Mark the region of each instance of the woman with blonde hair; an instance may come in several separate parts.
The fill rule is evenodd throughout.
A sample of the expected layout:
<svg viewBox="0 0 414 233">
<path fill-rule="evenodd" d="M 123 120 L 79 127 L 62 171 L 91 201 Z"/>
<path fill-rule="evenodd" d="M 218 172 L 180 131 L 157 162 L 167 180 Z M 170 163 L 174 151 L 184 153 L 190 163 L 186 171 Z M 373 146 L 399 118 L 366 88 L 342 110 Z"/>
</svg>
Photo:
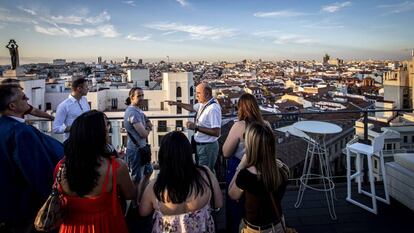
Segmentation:
<svg viewBox="0 0 414 233">
<path fill-rule="evenodd" d="M 276 158 L 276 144 L 275 137 L 272 131 L 268 126 L 258 123 L 252 123 L 247 127 L 245 135 L 245 155 L 236 170 L 236 173 L 230 184 L 229 191 L 229 195 L 232 199 L 237 200 L 241 198 L 244 193 L 245 200 L 245 214 L 241 226 L 241 232 L 249 233 L 250 232 L 283 232 L 283 217 L 281 205 L 281 201 L 286 189 L 289 172 L 288 167 Z"/>
<path fill-rule="evenodd" d="M 269 124 L 263 120 L 258 104 L 254 96 L 248 93 L 244 93 L 240 98 L 238 102 L 237 110 L 238 120 L 234 124 L 231 129 L 222 148 L 224 157 L 228 158 L 227 162 L 226 177 L 226 183 L 229 184 L 233 177 L 236 171 L 236 168 L 239 164 L 245 152 L 245 144 L 243 136 L 248 125 L 254 122 L 265 124 Z M 243 201 L 241 200 L 236 201 L 226 198 L 227 219 L 229 232 L 238 232 L 241 218 L 244 210 Z"/>
</svg>

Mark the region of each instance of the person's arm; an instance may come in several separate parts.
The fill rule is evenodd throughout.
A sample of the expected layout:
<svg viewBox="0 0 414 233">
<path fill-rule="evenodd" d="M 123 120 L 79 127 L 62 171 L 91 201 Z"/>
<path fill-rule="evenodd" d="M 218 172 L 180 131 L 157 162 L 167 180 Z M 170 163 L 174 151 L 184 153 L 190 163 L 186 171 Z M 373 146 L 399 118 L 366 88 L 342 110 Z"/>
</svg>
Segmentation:
<svg viewBox="0 0 414 233">
<path fill-rule="evenodd" d="M 212 183 L 212 188 L 213 192 L 212 195 L 214 195 L 214 207 L 212 208 L 221 208 L 223 205 L 223 197 L 218 181 L 216 177 L 207 166 L 204 166 L 207 171 L 208 171 L 207 175 L 208 175 Z"/>
<path fill-rule="evenodd" d="M 235 122 L 230 131 L 224 143 L 222 149 L 224 158 L 225 157 L 229 157 L 233 154 L 237 147 L 240 140 L 240 136 L 243 135 L 245 127 L 245 125 L 244 121 L 237 121 L 239 122 Z"/>
<path fill-rule="evenodd" d="M 164 102 L 167 102 L 169 106 L 175 105 L 181 107 L 190 112 L 194 112 L 196 111 L 193 107 L 193 105 L 185 103 L 178 102 L 176 101 L 167 100 Z"/>
<path fill-rule="evenodd" d="M 144 138 L 148 137 L 149 134 L 151 130 L 149 129 L 151 128 L 147 128 L 147 130 L 141 122 L 138 122 L 133 124 L 134 129 L 137 131 L 141 138 Z"/>
<path fill-rule="evenodd" d="M 141 201 L 139 207 L 139 212 L 140 216 L 147 216 L 151 214 L 154 209 L 153 206 L 152 199 L 156 197 L 153 196 L 155 195 L 153 191 L 154 182 L 156 181 L 152 180 L 151 180 L 145 189 L 144 193 L 143 193 Z"/>
<path fill-rule="evenodd" d="M 231 199 L 236 200 L 240 199 L 243 193 L 243 189 L 237 186 L 236 181 L 237 177 L 238 178 L 240 170 L 245 168 L 246 164 L 246 155 L 244 155 L 240 163 L 236 169 L 236 172 L 231 181 L 229 186 L 228 193 Z"/>
<path fill-rule="evenodd" d="M 66 118 L 67 112 L 66 108 L 62 105 L 64 104 L 60 104 L 57 108 L 55 120 L 53 121 L 53 125 L 52 129 L 54 133 L 56 133 L 60 134 L 68 131 L 67 128 L 67 127 L 64 123 Z M 70 128 L 69 126 L 68 128 Z"/>
<path fill-rule="evenodd" d="M 119 187 L 125 199 L 130 200 L 135 199 L 137 194 L 136 192 L 136 188 L 131 179 L 129 175 L 128 169 L 126 164 L 125 163 L 122 159 L 116 159 L 116 160 L 120 166 L 119 167 L 116 171 L 117 173 L 117 184 Z"/>
<path fill-rule="evenodd" d="M 221 132 L 221 128 L 210 128 L 199 126 L 198 126 L 193 122 L 187 122 L 187 128 L 192 130 L 196 130 L 202 133 L 212 136 L 219 137 Z"/>
<path fill-rule="evenodd" d="M 193 122 L 187 122 L 187 128 L 194 130 L 200 131 L 200 132 L 211 136 L 218 137 L 220 136 L 221 132 L 221 109 L 219 108 L 213 108 L 207 111 L 210 111 L 202 114 L 206 114 L 206 118 L 209 119 L 205 122 L 209 122 L 210 127 L 206 127 L 197 125 Z"/>
<path fill-rule="evenodd" d="M 54 119 L 55 118 L 51 115 L 47 113 L 36 108 L 33 108 L 30 113 L 30 115 L 31 115 L 42 118 L 46 118 L 53 121 Z"/>
</svg>

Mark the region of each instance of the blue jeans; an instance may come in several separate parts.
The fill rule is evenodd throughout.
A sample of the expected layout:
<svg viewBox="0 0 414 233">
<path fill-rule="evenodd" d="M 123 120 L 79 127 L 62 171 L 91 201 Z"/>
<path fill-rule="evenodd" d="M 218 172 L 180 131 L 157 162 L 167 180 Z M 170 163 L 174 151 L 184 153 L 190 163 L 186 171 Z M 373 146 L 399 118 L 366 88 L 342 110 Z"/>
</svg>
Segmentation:
<svg viewBox="0 0 414 233">
<path fill-rule="evenodd" d="M 140 165 L 141 156 L 140 156 L 138 148 L 130 149 L 132 148 L 127 148 L 125 156 L 126 162 L 128 165 L 132 180 L 134 183 L 138 184 L 141 178 L 142 174 L 141 172 L 142 168 L 141 163 Z"/>
<path fill-rule="evenodd" d="M 217 141 L 209 144 L 199 145 L 197 145 L 197 151 L 198 161 L 199 165 L 204 165 L 208 167 L 214 174 L 214 169 L 218 154 L 219 150 L 219 146 Z"/>
</svg>

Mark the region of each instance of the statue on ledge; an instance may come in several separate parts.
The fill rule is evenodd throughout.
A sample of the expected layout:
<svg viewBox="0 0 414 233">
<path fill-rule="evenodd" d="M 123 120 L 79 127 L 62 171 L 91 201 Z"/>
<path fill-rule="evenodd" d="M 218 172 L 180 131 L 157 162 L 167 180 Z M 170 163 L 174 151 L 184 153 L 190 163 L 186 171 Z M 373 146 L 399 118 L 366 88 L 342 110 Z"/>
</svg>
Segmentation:
<svg viewBox="0 0 414 233">
<path fill-rule="evenodd" d="M 15 40 L 13 39 L 11 39 L 6 47 L 7 49 L 8 47 L 11 57 L 11 70 L 16 70 L 16 69 L 19 65 L 19 61 L 18 46 Z"/>
</svg>

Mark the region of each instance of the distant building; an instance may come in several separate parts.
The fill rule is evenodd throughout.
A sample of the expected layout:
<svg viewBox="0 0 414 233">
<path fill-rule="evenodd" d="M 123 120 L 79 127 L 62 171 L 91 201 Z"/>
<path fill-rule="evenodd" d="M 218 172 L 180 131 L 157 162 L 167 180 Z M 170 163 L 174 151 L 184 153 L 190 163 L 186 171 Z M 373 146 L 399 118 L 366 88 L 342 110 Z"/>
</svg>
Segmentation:
<svg viewBox="0 0 414 233">
<path fill-rule="evenodd" d="M 146 87 L 149 88 L 150 84 L 150 78 L 149 69 L 130 69 L 128 70 L 127 71 L 127 81 L 133 83 L 133 85 L 144 88 Z"/>
<path fill-rule="evenodd" d="M 66 59 L 54 59 L 53 61 L 53 65 L 60 66 L 66 65 Z"/>
<path fill-rule="evenodd" d="M 414 58 L 413 56 L 412 61 L 405 61 L 395 70 L 389 71 L 384 74 L 384 83 L 383 81 L 384 89 L 384 100 L 394 101 L 398 109 L 407 109 L 412 108 L 413 104 L 412 105 L 413 97 L 413 91 L 412 91 L 414 83 L 414 73 L 413 68 Z"/>
</svg>

